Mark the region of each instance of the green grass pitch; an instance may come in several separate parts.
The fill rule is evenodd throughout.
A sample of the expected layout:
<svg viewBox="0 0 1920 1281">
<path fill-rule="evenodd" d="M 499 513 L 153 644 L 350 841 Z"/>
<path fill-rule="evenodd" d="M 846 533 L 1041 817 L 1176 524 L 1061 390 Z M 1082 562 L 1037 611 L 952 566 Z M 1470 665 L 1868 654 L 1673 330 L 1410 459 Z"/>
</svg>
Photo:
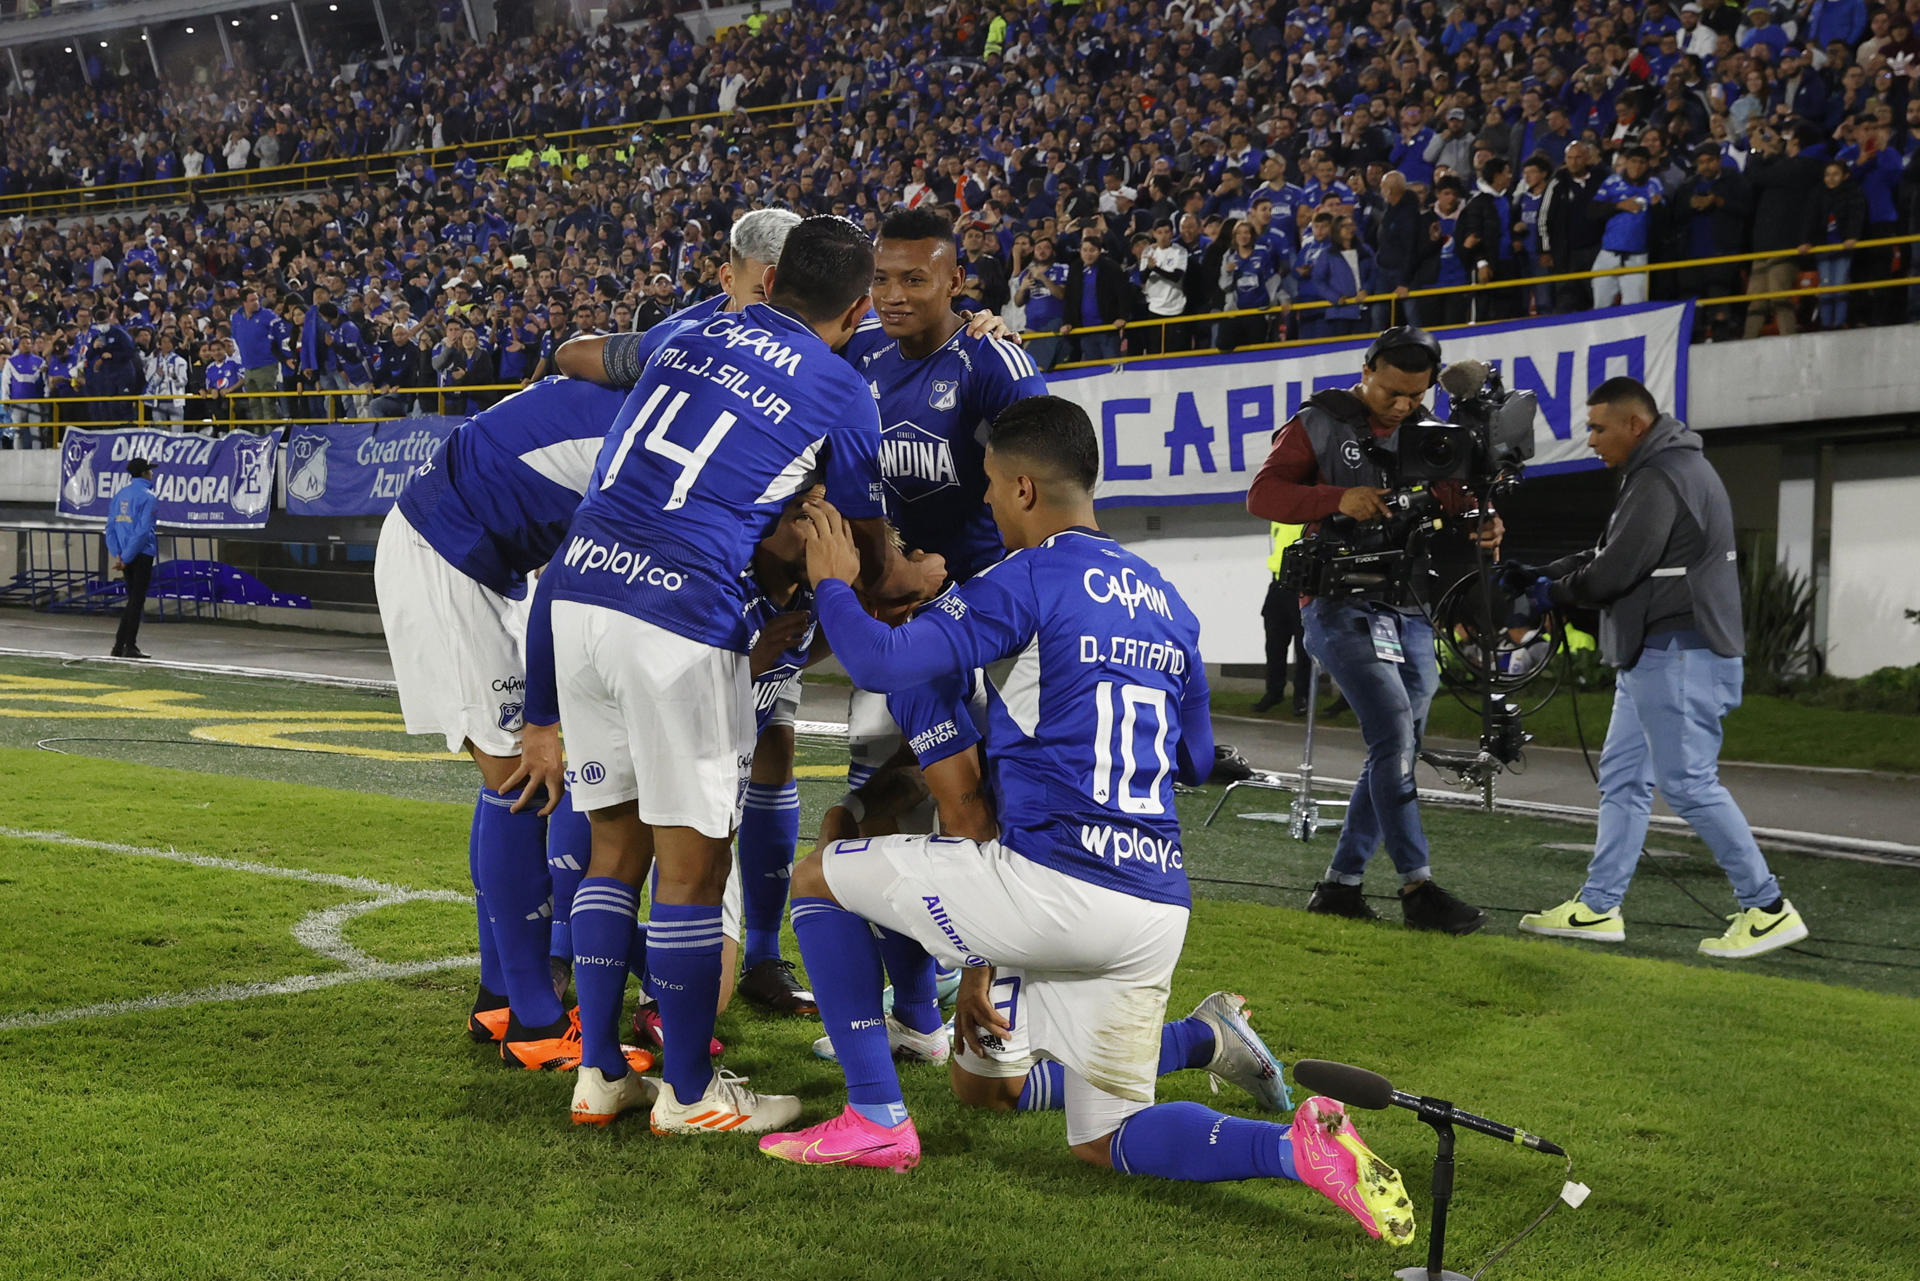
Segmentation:
<svg viewBox="0 0 1920 1281">
<path fill-rule="evenodd" d="M 984 1116 L 954 1108 L 935 1069 L 903 1073 L 927 1155 L 912 1175 L 796 1169 L 760 1158 L 749 1139 L 660 1140 L 634 1119 L 587 1134 L 567 1122 L 567 1079 L 504 1071 L 461 1030 L 472 981 L 471 908 L 443 897 L 463 890 L 472 769 L 400 734 L 393 701 L 349 691 L 19 661 L 0 676 L 0 755 L 11 793 L 0 822 L 0 902 L 9 962 L 0 968 L 0 1278 L 1055 1278 L 1377 1278 L 1424 1259 L 1430 1133 L 1407 1113 L 1358 1114 L 1361 1132 L 1406 1175 L 1423 1231 L 1406 1251 L 1373 1243 L 1337 1208 L 1296 1184 L 1163 1184 L 1084 1169 L 1066 1153 L 1061 1115 Z M 1673 880 L 1644 868 L 1626 905 L 1631 941 L 1619 950 L 1515 938 L 1510 910 L 1477 937 L 1446 940 L 1296 911 L 1327 850 L 1292 844 L 1278 827 L 1229 816 L 1203 829 L 1211 792 L 1187 802 L 1187 846 L 1200 900 L 1173 999 L 1178 1014 L 1215 987 L 1245 991 L 1276 1053 L 1350 1060 L 1556 1139 L 1572 1151 L 1591 1200 L 1554 1216 L 1489 1278 L 1912 1278 L 1920 1273 L 1920 1180 L 1913 1172 L 1920 952 L 1907 928 L 1916 898 L 1912 871 L 1776 855 L 1775 867 L 1822 942 L 1733 969 L 1698 963 L 1690 949 L 1714 924 L 1679 888 L 1721 907 L 1728 891 L 1704 853 L 1674 840 Z M 1545 906 L 1578 884 L 1581 828 L 1449 812 L 1430 816 L 1437 870 L 1451 889 L 1500 909 Z M 1549 1202 L 1562 1163 L 1462 1133 L 1449 1262 L 1468 1273 Z M 818 1025 L 736 1009 L 721 1020 L 727 1065 L 765 1088 L 801 1093 L 814 1120 L 839 1108 L 838 1074 L 806 1053 Z M 1248 1112 L 1248 1100 L 1188 1072 L 1162 1080 L 1162 1094 Z M 384 887 L 443 894 L 360 912 Z M 822 781 L 802 783 L 807 825 L 834 791 Z"/>
</svg>

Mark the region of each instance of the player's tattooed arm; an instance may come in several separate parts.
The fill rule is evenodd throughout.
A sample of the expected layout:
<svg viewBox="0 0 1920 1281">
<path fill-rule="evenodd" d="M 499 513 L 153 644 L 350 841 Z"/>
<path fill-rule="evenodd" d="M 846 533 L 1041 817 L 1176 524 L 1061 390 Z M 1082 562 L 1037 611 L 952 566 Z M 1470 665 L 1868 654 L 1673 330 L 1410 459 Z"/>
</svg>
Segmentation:
<svg viewBox="0 0 1920 1281">
<path fill-rule="evenodd" d="M 964 750 L 922 766 L 921 772 L 935 800 L 943 835 L 984 842 L 997 839 L 999 832 L 996 814 L 984 787 L 979 753 L 976 747 L 970 746 Z"/>
</svg>

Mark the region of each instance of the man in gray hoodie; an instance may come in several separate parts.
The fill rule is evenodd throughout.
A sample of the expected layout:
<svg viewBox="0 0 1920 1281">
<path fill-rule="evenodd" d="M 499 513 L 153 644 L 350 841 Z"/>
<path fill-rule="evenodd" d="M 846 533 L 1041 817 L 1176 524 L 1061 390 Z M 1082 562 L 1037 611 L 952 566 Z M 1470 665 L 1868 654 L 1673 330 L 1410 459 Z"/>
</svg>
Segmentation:
<svg viewBox="0 0 1920 1281">
<path fill-rule="evenodd" d="M 1522 932 L 1606 942 L 1625 941 L 1624 921 L 1619 910 L 1642 850 L 1655 788 L 1704 841 L 1732 884 L 1740 909 L 1723 935 L 1701 941 L 1700 952 L 1727 960 L 1756 956 L 1807 937 L 1806 923 L 1783 897 L 1739 807 L 1716 776 L 1723 718 L 1741 699 L 1744 639 L 1730 503 L 1724 486 L 1702 452 L 1701 438 L 1673 416 L 1661 413 L 1645 385 L 1624 376 L 1603 382 L 1589 398 L 1589 447 L 1622 478 L 1616 504 L 1597 548 L 1509 577 L 1540 612 L 1573 604 L 1601 609 L 1601 657 L 1618 672 L 1612 717 L 1599 765 L 1600 810 L 1596 846 L 1582 890 L 1566 904 L 1521 918 Z"/>
</svg>

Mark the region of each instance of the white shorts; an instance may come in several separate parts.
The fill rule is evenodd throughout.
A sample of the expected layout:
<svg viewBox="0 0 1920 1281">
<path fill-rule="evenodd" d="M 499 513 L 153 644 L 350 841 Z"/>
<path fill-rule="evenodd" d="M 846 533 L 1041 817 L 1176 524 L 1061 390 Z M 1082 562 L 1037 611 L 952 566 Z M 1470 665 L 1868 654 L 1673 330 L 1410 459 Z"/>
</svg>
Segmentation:
<svg viewBox="0 0 1920 1281">
<path fill-rule="evenodd" d="M 737 825 L 753 751 L 753 720 L 746 656 L 699 643 L 613 609 L 570 601 L 556 601 L 552 613 L 559 702 L 569 764 L 574 772 L 576 805 L 588 812 L 635 800 L 640 820 L 654 826 L 689 827 L 712 839 L 727 839 Z"/>
<path fill-rule="evenodd" d="M 888 763 L 901 749 L 904 739 L 888 708 L 886 695 L 855 688 L 850 695 L 848 714 L 849 759 L 848 788 L 858 788 Z"/>
<path fill-rule="evenodd" d="M 395 505 L 384 520 L 378 542 L 374 572 L 377 598 L 407 733 L 443 735 L 448 751 L 459 752 L 468 741 L 487 755 L 513 758 L 521 753 L 525 679 L 524 642 L 528 602 L 509 600 L 461 573 L 428 544 Z"/>
<path fill-rule="evenodd" d="M 996 995 L 1008 999 L 1010 1021 L 1025 1032 L 1027 1053 L 1060 1061 L 1068 1072 L 1068 1131 L 1071 1144 L 1097 1139 L 1152 1102 L 1171 977 L 1184 942 L 1188 909 L 1139 899 L 1044 868 L 997 843 L 928 836 L 888 836 L 830 843 L 822 852 L 824 874 L 837 901 L 864 919 L 912 937 L 944 964 L 996 967 Z"/>
</svg>

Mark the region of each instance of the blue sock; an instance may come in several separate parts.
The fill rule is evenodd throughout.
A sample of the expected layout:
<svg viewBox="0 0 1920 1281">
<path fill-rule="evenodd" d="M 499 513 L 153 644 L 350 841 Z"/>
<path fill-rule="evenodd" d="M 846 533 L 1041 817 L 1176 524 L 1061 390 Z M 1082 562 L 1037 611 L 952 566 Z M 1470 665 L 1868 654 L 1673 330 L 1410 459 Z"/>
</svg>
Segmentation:
<svg viewBox="0 0 1920 1281">
<path fill-rule="evenodd" d="M 717 906 L 671 905 L 652 902 L 648 926 L 647 965 L 656 989 L 662 1023 L 663 1079 L 673 1086 L 676 1099 L 687 1105 L 702 1097 L 713 1075 L 709 1047 L 714 1030 L 721 979 L 721 908 Z"/>
<path fill-rule="evenodd" d="M 1211 1028 L 1201 1020 L 1189 1018 L 1168 1023 L 1163 1026 L 1162 1045 L 1158 1068 L 1160 1076 L 1188 1068 L 1204 1067 L 1212 1056 L 1214 1043 Z M 1061 1110 L 1064 1106 L 1064 1070 L 1057 1061 L 1041 1061 L 1030 1070 L 1016 1106 L 1018 1110 Z"/>
<path fill-rule="evenodd" d="M 585 874 L 591 858 L 591 824 L 585 813 L 574 809 L 572 794 L 568 792 L 548 820 L 547 861 L 550 876 L 553 914 L 549 952 L 551 956 L 570 960 L 573 955 L 569 927 L 571 900 Z"/>
<path fill-rule="evenodd" d="M 477 932 L 480 955 L 480 986 L 496 996 L 505 996 L 505 982 L 482 887 L 478 861 L 480 818 L 485 802 L 483 789 L 477 794 L 469 841 L 470 877 L 475 895 Z"/>
<path fill-rule="evenodd" d="M 551 939 L 548 872 L 546 862 L 546 822 L 532 808 L 515 814 L 510 808 L 513 798 L 483 788 L 477 826 L 478 866 L 510 1005 L 524 1028 L 548 1027 L 565 1014 L 555 994 L 548 959 Z"/>
<path fill-rule="evenodd" d="M 1179 1070 L 1204 1067 L 1211 1061 L 1215 1048 L 1212 1027 L 1199 1018 L 1190 1017 L 1185 1019 L 1168 1022 L 1163 1027 L 1161 1051 L 1157 1070 L 1159 1075 L 1166 1075 Z"/>
<path fill-rule="evenodd" d="M 897 1073 L 894 1066 L 880 1001 L 882 986 L 881 948 L 868 923 L 829 899 L 796 897 L 791 904 L 794 928 L 824 1024 L 846 1078 L 850 1105 L 865 1118 L 886 1125 L 896 1124 L 907 1116 Z"/>
<path fill-rule="evenodd" d="M 902 1024 L 918 1032 L 929 1033 L 939 1030 L 943 1025 L 936 994 L 936 965 L 932 957 L 911 937 L 882 928 L 879 940 L 879 949 L 894 990 L 892 1013 Z"/>
<path fill-rule="evenodd" d="M 647 970 L 647 923 L 638 922 L 632 940 L 628 962 L 628 969 L 638 983 L 643 1000 L 655 1000 L 657 995 Z"/>
<path fill-rule="evenodd" d="M 1043 1060 L 1030 1069 L 1016 1104 L 1016 1110 L 1060 1110 L 1064 1108 L 1064 1067 L 1056 1061 Z"/>
<path fill-rule="evenodd" d="M 758 962 L 780 959 L 780 928 L 788 894 L 790 868 L 797 847 L 800 811 L 797 784 L 790 780 L 784 784 L 748 784 L 738 834 L 743 906 L 743 964 L 749 968 Z"/>
<path fill-rule="evenodd" d="M 633 888 L 615 877 L 584 878 L 573 897 L 571 931 L 574 953 L 574 980 L 580 1008 L 583 1064 L 597 1068 L 610 1078 L 622 1077 L 628 1069 L 620 1047 L 619 1023 L 635 926 L 637 895 Z"/>
<path fill-rule="evenodd" d="M 1173 1102 L 1150 1107 L 1131 1116 L 1112 1137 L 1110 1149 L 1114 1168 L 1124 1173 L 1195 1182 L 1236 1181 L 1257 1178 L 1298 1178 L 1293 1161 L 1289 1126 L 1225 1115 L 1193 1102 Z"/>
</svg>

